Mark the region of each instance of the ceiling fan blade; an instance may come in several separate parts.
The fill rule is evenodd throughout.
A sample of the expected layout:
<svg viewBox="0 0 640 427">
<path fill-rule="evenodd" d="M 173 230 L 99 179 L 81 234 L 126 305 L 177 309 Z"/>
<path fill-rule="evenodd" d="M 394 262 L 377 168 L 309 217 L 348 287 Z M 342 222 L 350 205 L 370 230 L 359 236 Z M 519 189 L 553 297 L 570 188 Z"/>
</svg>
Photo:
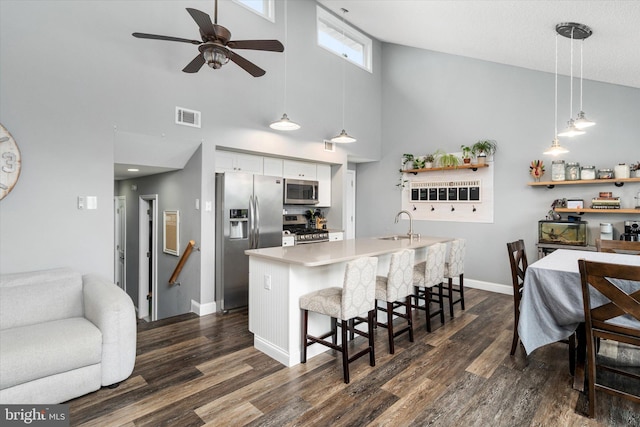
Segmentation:
<svg viewBox="0 0 640 427">
<path fill-rule="evenodd" d="M 182 71 L 186 73 L 195 73 L 199 71 L 201 67 L 205 64 L 205 60 L 203 55 L 201 54 L 200 54 L 193 59 Z"/>
<path fill-rule="evenodd" d="M 238 49 L 247 49 L 269 51 L 280 52 L 284 52 L 284 47 L 280 41 L 276 40 L 239 40 L 237 41 L 228 41 L 227 47 Z"/>
<path fill-rule="evenodd" d="M 185 8 L 197 24 L 203 34 L 210 36 L 213 36 L 216 40 L 218 37 L 215 28 L 213 24 L 209 15 L 199 10 L 191 8 Z"/>
<path fill-rule="evenodd" d="M 254 77 L 258 77 L 262 76 L 267 72 L 256 65 L 237 54 L 229 50 L 228 55 L 229 59 L 238 65 Z"/>
<path fill-rule="evenodd" d="M 142 33 L 135 32 L 131 34 L 135 37 L 140 38 L 160 40 L 180 42 L 190 43 L 192 44 L 199 45 L 203 43 L 200 41 L 167 36 Z"/>
</svg>

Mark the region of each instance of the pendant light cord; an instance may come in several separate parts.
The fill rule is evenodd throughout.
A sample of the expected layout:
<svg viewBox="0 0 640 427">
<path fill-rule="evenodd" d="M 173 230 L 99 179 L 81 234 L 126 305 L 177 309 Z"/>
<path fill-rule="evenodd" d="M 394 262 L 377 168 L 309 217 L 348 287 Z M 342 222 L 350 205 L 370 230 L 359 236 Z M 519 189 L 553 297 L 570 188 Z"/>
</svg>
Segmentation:
<svg viewBox="0 0 640 427">
<path fill-rule="evenodd" d="M 556 32 L 555 43 L 555 94 L 554 98 L 555 112 L 554 128 L 555 132 L 554 135 L 554 139 L 557 139 L 558 133 L 557 128 L 558 106 L 558 35 Z"/>
<path fill-rule="evenodd" d="M 342 128 L 344 131 L 345 127 L 345 99 L 346 95 L 345 94 L 346 90 L 345 89 L 345 72 L 346 58 L 348 57 L 346 52 L 343 52 L 342 57 L 343 55 L 342 72 Z M 344 44 L 345 38 L 345 15 L 348 11 L 344 8 L 342 8 L 343 15 L 342 18 L 343 25 L 342 26 L 342 41 Z"/>
<path fill-rule="evenodd" d="M 572 26 L 571 31 L 571 48 L 570 53 L 571 51 L 570 58 L 570 116 L 569 116 L 571 121 L 573 117 L 572 109 L 573 93 L 573 52 L 574 54 L 573 43 L 574 38 L 573 36 L 574 32 L 574 28 Z"/>
<path fill-rule="evenodd" d="M 284 85 L 283 108 L 283 112 L 286 113 L 287 101 L 287 61 L 288 39 L 288 16 L 287 5 L 288 1 L 284 0 L 284 37 L 285 41 L 284 58 Z"/>
<path fill-rule="evenodd" d="M 580 111 L 583 111 L 583 49 L 584 39 L 581 40 L 580 53 Z"/>
</svg>

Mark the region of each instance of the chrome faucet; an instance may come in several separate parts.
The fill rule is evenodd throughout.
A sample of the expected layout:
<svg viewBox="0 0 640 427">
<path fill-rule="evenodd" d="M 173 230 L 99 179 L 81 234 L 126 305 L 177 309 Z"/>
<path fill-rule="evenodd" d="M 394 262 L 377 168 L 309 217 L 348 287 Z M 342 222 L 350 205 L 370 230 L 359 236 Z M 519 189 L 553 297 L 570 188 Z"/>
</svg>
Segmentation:
<svg viewBox="0 0 640 427">
<path fill-rule="evenodd" d="M 408 216 L 410 222 L 408 235 L 409 237 L 413 237 L 413 220 L 412 216 L 410 212 L 406 210 L 400 210 L 402 211 L 398 212 L 395 218 L 395 223 L 397 224 L 401 215 L 404 213 Z"/>
</svg>

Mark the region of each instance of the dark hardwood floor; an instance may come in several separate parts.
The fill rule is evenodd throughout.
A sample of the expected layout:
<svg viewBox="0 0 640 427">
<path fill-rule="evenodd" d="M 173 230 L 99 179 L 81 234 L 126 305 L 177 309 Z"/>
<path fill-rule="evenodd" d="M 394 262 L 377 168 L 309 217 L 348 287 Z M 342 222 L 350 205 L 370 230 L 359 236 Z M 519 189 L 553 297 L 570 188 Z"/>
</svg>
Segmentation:
<svg viewBox="0 0 640 427">
<path fill-rule="evenodd" d="M 114 389 L 105 388 L 69 402 L 71 425 L 96 426 L 386 426 L 640 426 L 640 405 L 598 393 L 596 419 L 585 418 L 586 397 L 573 389 L 568 367 L 568 352 L 565 344 L 558 343 L 541 348 L 526 358 L 521 347 L 513 358 L 509 356 L 512 328 L 512 297 L 473 289 L 466 291 L 466 312 L 456 308 L 456 316 L 430 333 L 426 333 L 424 313 L 417 314 L 415 342 L 410 344 L 406 333 L 396 340 L 396 355 L 388 355 L 385 328 L 376 331 L 376 367 L 370 367 L 365 357 L 351 364 L 351 384 L 343 384 L 340 358 L 329 351 L 309 360 L 307 364 L 287 368 L 254 349 L 246 312 L 198 317 L 191 314 L 139 325 L 136 367 L 130 378 Z M 601 353 L 613 357 L 621 354 L 628 359 L 628 352 L 603 341 Z M 365 342 L 359 337 L 353 345 L 360 348 Z"/>
</svg>

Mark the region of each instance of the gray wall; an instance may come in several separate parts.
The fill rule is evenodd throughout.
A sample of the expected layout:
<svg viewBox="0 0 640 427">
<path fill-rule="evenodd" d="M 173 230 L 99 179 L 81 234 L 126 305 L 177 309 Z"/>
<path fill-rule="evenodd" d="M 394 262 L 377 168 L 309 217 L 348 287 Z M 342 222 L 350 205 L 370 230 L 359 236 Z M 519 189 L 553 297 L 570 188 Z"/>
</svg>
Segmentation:
<svg viewBox="0 0 640 427">
<path fill-rule="evenodd" d="M 450 152 L 459 151 L 462 144 L 472 144 L 483 137 L 498 140 L 498 149 L 494 163 L 495 212 L 493 224 L 418 221 L 413 228 L 422 234 L 466 237 L 468 241 L 465 278 L 501 284 L 511 284 L 505 246 L 506 242 L 524 238 L 531 259 L 536 260 L 537 222 L 545 216 L 555 198 L 572 197 L 583 198 L 588 202 L 601 191 L 610 191 L 623 198 L 626 207 L 632 207 L 640 185 L 628 184 L 621 188 L 610 185 L 598 185 L 545 188 L 528 187 L 530 161 L 542 158 L 547 166 L 545 179 L 549 180 L 552 157 L 541 154 L 553 140 L 554 100 L 553 75 L 461 57 L 389 44 L 383 44 L 383 78 L 382 161 L 357 165 L 357 182 L 358 236 L 370 236 L 382 233 L 406 233 L 407 221 L 395 225 L 393 219 L 401 205 L 401 193 L 396 186 L 402 153 L 410 153 L 423 155 L 439 148 Z M 619 162 L 638 162 L 640 90 L 621 86 L 584 81 L 586 115 L 598 123 L 585 135 L 561 142 L 571 150 L 563 159 L 603 167 L 612 167 Z M 583 216 L 590 224 L 592 243 L 598 231 L 600 222 L 612 222 L 619 231 L 625 219 L 640 220 L 640 215 L 587 214 Z M 563 127 L 569 115 L 568 78 L 559 80 L 559 127 Z"/>
<path fill-rule="evenodd" d="M 158 303 L 157 319 L 163 318 L 187 312 L 191 310 L 191 300 L 199 301 L 201 283 L 200 278 L 201 259 L 199 251 L 193 250 L 178 279 L 181 285 L 169 285 L 168 281 L 180 258 L 163 252 L 163 211 L 168 210 L 178 210 L 180 223 L 179 232 L 179 241 L 180 255 L 182 255 L 190 240 L 196 240 L 196 249 L 199 245 L 201 233 L 200 210 L 196 209 L 195 201 L 200 198 L 201 191 L 200 187 L 202 160 L 202 150 L 199 148 L 182 170 L 154 175 L 143 178 L 117 181 L 117 195 L 126 197 L 127 212 L 127 290 L 137 307 L 138 303 L 139 247 L 139 198 L 143 195 L 157 194 L 158 226 L 157 244 L 155 248 L 157 255 L 157 281 L 158 291 L 156 296 Z"/>
<path fill-rule="evenodd" d="M 11 194 L 0 202 L 0 272 L 5 273 L 64 266 L 113 278 L 113 170 L 114 126 L 118 131 L 175 141 L 202 141 L 202 171 L 199 181 L 201 203 L 214 202 L 214 171 L 216 146 L 343 165 L 348 157 L 378 159 L 380 155 L 381 127 L 381 43 L 374 42 L 374 74 L 348 64 L 345 71 L 348 99 L 358 103 L 347 102 L 347 130 L 359 140 L 332 153 L 324 151 L 322 141 L 338 133 L 342 126 L 341 90 L 342 60 L 316 45 L 315 31 L 316 1 L 307 0 L 288 1 L 289 27 L 287 49 L 287 114 L 304 127 L 288 135 L 270 130 L 267 124 L 283 115 L 284 54 L 248 51 L 241 54 L 268 71 L 265 76 L 255 79 L 231 62 L 218 71 L 205 68 L 193 75 L 179 71 L 197 54 L 195 45 L 136 39 L 130 35 L 136 31 L 196 39 L 198 29 L 184 7 L 194 7 L 212 14 L 213 1 L 113 1 L 0 1 L 0 120 L 16 139 L 22 151 L 23 166 L 20 179 Z M 228 0 L 219 2 L 219 22 L 232 30 L 232 39 L 284 39 L 283 2 L 277 0 L 275 24 Z M 214 302 L 214 211 L 199 211 L 201 263 L 199 294 L 193 298 L 203 304 Z M 176 106 L 202 111 L 202 129 L 174 125 L 174 110 Z M 77 209 L 77 196 L 98 196 L 98 210 L 82 211 Z"/>
</svg>

